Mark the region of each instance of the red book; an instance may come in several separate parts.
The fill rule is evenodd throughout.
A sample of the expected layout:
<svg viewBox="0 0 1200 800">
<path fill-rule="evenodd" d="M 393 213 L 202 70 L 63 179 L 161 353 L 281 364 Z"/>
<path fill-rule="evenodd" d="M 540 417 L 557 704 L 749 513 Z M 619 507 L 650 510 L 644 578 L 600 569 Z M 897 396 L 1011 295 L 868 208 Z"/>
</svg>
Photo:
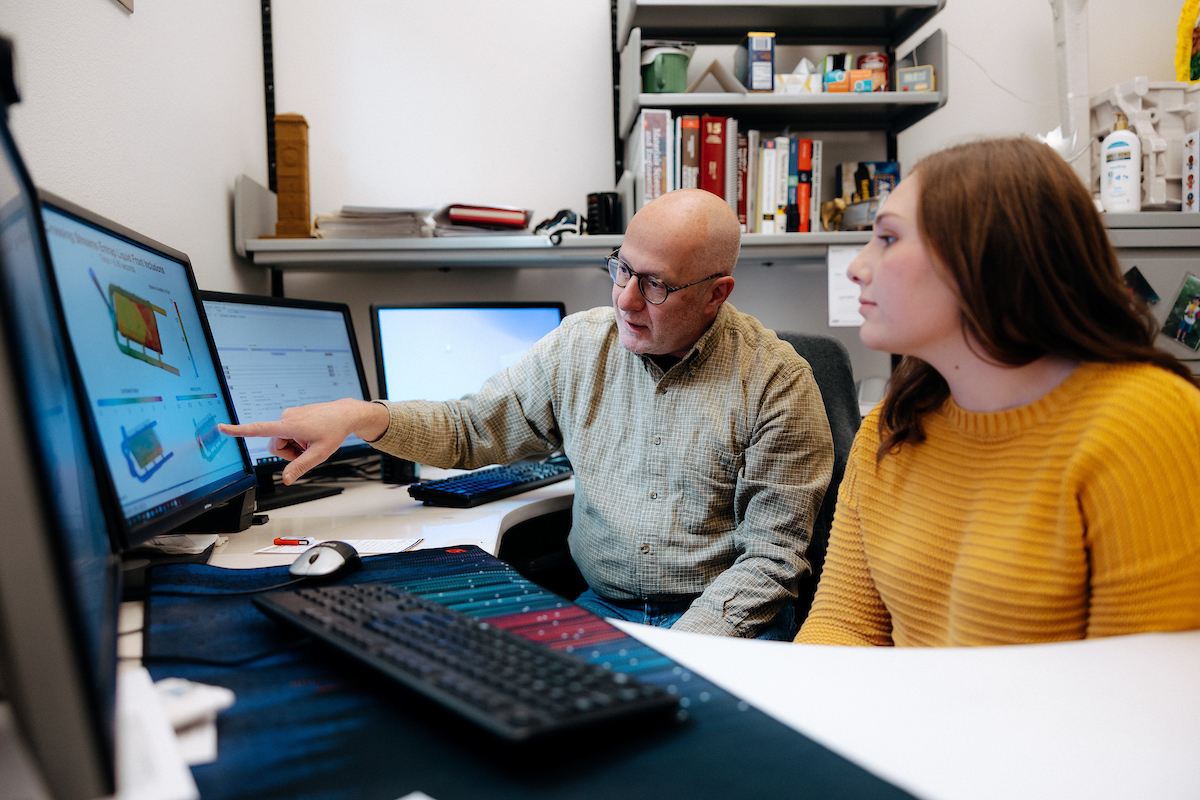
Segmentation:
<svg viewBox="0 0 1200 800">
<path fill-rule="evenodd" d="M 447 212 L 450 223 L 476 226 L 497 227 L 525 228 L 528 223 L 528 211 L 515 208 L 474 206 L 462 205 L 450 205 Z"/>
<path fill-rule="evenodd" d="M 813 148 L 811 139 L 802 138 L 798 140 L 797 163 L 797 172 L 798 180 L 796 190 L 796 204 L 799 217 L 798 232 L 809 232 L 811 219 L 812 162 Z"/>
<path fill-rule="evenodd" d="M 701 117 L 701 135 L 699 188 L 709 191 L 724 199 L 725 191 L 725 172 L 726 150 L 725 136 L 726 117 L 706 116 Z"/>
<path fill-rule="evenodd" d="M 748 151 L 748 138 L 746 134 L 738 133 L 737 138 L 737 166 L 736 197 L 737 203 L 736 207 L 740 228 L 743 233 L 748 231 L 747 222 L 747 197 Z"/>
</svg>

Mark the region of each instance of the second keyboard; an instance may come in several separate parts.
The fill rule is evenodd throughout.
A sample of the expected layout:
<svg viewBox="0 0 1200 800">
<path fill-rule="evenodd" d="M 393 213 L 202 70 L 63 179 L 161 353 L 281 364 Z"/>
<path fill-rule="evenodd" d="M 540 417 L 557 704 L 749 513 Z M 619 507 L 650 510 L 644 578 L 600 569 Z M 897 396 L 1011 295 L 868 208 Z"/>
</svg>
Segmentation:
<svg viewBox="0 0 1200 800">
<path fill-rule="evenodd" d="M 518 463 L 512 465 L 492 467 L 438 480 L 429 481 L 413 485 L 408 488 L 410 496 L 429 505 L 459 508 L 467 508 L 507 497 L 570 478 L 574 474 L 570 466 L 546 463 Z"/>
</svg>

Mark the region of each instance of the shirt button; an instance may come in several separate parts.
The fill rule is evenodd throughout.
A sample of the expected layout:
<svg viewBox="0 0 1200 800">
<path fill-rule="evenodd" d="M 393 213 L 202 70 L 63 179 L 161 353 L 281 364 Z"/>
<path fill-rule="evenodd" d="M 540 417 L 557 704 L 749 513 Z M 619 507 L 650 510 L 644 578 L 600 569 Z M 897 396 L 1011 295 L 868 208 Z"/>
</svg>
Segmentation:
<svg viewBox="0 0 1200 800">
<path fill-rule="evenodd" d="M 661 438 L 656 436 L 653 440 L 653 444 L 656 445 L 660 445 L 661 443 Z"/>
<path fill-rule="evenodd" d="M 650 497 L 652 500 L 656 500 L 658 497 L 658 492 L 654 491 L 655 492 L 651 492 Z"/>
<path fill-rule="evenodd" d="M 644 544 L 639 548 L 641 553 L 649 553 L 650 549 L 649 545 L 648 544 Z"/>
</svg>

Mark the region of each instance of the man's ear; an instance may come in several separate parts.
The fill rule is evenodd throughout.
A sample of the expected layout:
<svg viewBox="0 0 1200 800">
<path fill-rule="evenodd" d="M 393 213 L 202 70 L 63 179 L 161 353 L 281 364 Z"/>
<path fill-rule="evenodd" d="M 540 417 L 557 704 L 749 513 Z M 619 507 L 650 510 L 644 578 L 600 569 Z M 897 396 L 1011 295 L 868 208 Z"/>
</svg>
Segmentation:
<svg viewBox="0 0 1200 800">
<path fill-rule="evenodd" d="M 735 285 L 735 279 L 731 276 L 725 276 L 714 279 L 709 290 L 709 298 L 706 308 L 706 312 L 710 314 L 715 314 L 721 305 L 727 301 L 733 290 Z"/>
</svg>

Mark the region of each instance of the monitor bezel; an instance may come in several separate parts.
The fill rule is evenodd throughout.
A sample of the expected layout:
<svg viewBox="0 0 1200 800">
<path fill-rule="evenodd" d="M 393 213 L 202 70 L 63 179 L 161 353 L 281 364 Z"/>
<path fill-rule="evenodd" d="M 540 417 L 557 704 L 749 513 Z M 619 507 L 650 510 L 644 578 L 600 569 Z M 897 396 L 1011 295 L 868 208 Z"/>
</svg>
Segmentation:
<svg viewBox="0 0 1200 800">
<path fill-rule="evenodd" d="M 39 427 L 30 404 L 30 388 L 16 341 L 18 314 L 6 286 L 0 285 L 0 449 L 4 451 L 6 549 L 22 558 L 0 558 L 0 659 L 9 697 L 43 777 L 56 796 L 89 797 L 111 794 L 115 790 L 116 646 L 121 574 L 115 552 L 105 558 L 106 607 L 102 624 L 100 663 L 90 664 L 82 643 L 84 622 L 77 615 L 73 572 L 55 530 L 67 524 L 60 515 L 34 433 Z M 35 256 L 49 295 L 46 299 L 68 385 L 64 389 L 79 419 L 86 455 L 85 462 L 96 476 L 96 449 L 88 431 L 83 390 L 73 369 L 74 361 L 48 259 L 48 248 L 38 196 L 4 119 L 0 114 L 0 144 L 12 164 L 30 213 Z M 96 485 L 98 500 L 111 542 L 116 506 L 100 484 Z M 61 768 L 62 753 L 70 753 L 71 769 Z M 95 681 L 83 675 L 100 669 Z"/>
<path fill-rule="evenodd" d="M 99 476 L 103 490 L 117 509 L 118 549 L 125 551 L 135 548 L 158 535 L 169 533 L 213 509 L 226 504 L 256 487 L 257 481 L 244 441 L 235 439 L 243 464 L 243 474 L 210 485 L 210 490 L 171 510 L 132 526 L 121 505 L 115 483 L 106 458 L 100 460 Z M 223 374 L 190 259 L 186 254 L 46 190 L 38 189 L 39 207 L 50 207 L 56 211 L 181 264 L 186 275 L 212 363 L 219 367 L 215 370 L 222 395 L 233 421 L 237 419 L 230 393 Z M 88 436 L 95 452 L 104 453 L 98 424 L 80 367 L 72 346 L 69 333 L 64 326 L 72 375 L 84 396 Z M 60 319 L 66 319 L 55 271 L 51 267 L 49 276 Z"/>
<path fill-rule="evenodd" d="M 370 308 L 373 347 L 377 378 L 378 396 L 382 399 L 387 399 L 387 386 L 382 348 L 382 339 L 379 322 L 379 312 L 390 310 L 455 309 L 533 308 L 554 308 L 558 310 L 560 324 L 566 316 L 565 303 L 557 301 L 482 301 L 478 302 L 432 302 L 428 303 L 372 304 Z"/>
<path fill-rule="evenodd" d="M 234 303 L 246 305 L 262 305 L 310 310 L 334 311 L 342 314 L 352 351 L 363 400 L 371 401 L 370 392 L 349 306 L 343 303 L 295 298 L 249 295 L 202 290 L 200 294 L 202 304 L 208 301 Z M 323 463 L 332 463 L 363 458 L 377 452 L 369 443 L 342 445 Z M 252 465 L 263 480 L 283 470 L 289 462 L 281 458 L 275 461 Z"/>
</svg>

